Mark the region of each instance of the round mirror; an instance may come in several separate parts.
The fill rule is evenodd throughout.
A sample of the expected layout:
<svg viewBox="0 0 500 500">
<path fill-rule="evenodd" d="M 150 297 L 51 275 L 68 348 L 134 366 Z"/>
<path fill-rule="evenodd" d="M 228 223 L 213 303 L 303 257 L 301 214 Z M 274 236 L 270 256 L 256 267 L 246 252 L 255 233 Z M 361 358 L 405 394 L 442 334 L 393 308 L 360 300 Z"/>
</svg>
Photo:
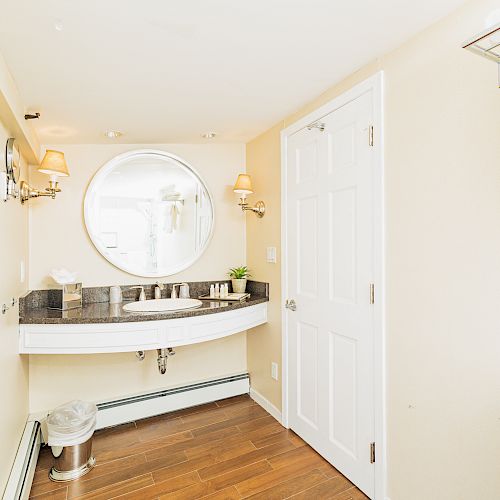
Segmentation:
<svg viewBox="0 0 500 500">
<path fill-rule="evenodd" d="M 6 145 L 6 151 L 5 155 L 6 161 L 6 169 L 9 179 L 16 183 L 18 182 L 20 174 L 21 169 L 20 160 L 20 155 L 19 148 L 15 139 L 16 138 L 8 138 Z"/>
<path fill-rule="evenodd" d="M 84 216 L 88 233 L 97 250 L 113 265 L 131 274 L 146 277 L 168 276 L 187 268 L 197 260 L 208 246 L 213 231 L 214 219 L 214 209 L 211 196 L 206 186 L 194 169 L 181 159 L 166 152 L 151 150 L 140 150 L 119 155 L 103 166 L 96 174 L 89 185 L 84 202 Z"/>
</svg>

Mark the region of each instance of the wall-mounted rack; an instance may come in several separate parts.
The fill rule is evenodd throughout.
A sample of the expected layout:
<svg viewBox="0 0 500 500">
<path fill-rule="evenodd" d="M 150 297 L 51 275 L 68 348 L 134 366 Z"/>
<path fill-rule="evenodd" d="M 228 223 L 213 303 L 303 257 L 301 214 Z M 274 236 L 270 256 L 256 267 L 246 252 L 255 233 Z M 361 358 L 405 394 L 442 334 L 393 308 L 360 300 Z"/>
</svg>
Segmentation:
<svg viewBox="0 0 500 500">
<path fill-rule="evenodd" d="M 463 48 L 496 62 L 498 67 L 498 85 L 500 89 L 500 22 L 494 26 L 487 29 L 464 43 Z"/>
</svg>

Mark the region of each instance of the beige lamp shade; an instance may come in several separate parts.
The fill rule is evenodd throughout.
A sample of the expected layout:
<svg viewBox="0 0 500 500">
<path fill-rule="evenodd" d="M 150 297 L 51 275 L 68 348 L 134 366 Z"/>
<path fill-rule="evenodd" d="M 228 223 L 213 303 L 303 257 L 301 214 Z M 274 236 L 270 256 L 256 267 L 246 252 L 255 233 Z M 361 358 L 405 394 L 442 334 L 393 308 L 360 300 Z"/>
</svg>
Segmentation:
<svg viewBox="0 0 500 500">
<path fill-rule="evenodd" d="M 245 194 L 249 194 L 253 193 L 252 185 L 251 182 L 251 178 L 249 175 L 245 174 L 239 174 L 236 182 L 234 186 L 233 191 L 236 193 Z"/>
<path fill-rule="evenodd" d="M 50 175 L 65 176 L 69 176 L 69 173 L 65 158 L 63 153 L 58 151 L 52 150 L 46 150 L 46 152 L 38 171 L 45 174 Z"/>
</svg>

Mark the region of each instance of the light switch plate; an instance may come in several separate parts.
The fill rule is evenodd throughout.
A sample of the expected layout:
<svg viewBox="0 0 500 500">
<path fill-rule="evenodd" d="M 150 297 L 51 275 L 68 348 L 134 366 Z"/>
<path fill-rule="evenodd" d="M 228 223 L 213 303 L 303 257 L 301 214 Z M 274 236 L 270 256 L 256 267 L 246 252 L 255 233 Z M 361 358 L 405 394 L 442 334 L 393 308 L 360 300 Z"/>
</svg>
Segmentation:
<svg viewBox="0 0 500 500">
<path fill-rule="evenodd" d="M 276 247 L 267 247 L 266 252 L 266 259 L 268 263 L 276 263 Z"/>
</svg>

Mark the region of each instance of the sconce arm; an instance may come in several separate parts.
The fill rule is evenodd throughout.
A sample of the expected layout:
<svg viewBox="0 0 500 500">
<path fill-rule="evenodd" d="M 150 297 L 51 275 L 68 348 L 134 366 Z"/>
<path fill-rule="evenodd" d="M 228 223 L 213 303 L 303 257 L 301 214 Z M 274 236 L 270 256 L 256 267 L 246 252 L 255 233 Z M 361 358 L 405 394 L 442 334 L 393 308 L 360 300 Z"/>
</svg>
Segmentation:
<svg viewBox="0 0 500 500">
<path fill-rule="evenodd" d="M 23 204 L 27 201 L 32 198 L 43 197 L 50 197 L 53 199 L 55 199 L 57 193 L 61 191 L 58 185 L 58 181 L 54 181 L 50 180 L 49 183 L 49 187 L 45 188 L 43 191 L 37 188 L 33 187 L 23 180 L 20 185 L 20 195 L 21 203 Z"/>
<path fill-rule="evenodd" d="M 240 198 L 240 200 L 238 204 L 242 209 L 242 211 L 251 211 L 255 213 L 260 218 L 264 217 L 265 211 L 265 205 L 263 201 L 258 201 L 253 207 L 251 206 L 247 203 L 245 198 Z"/>
</svg>

